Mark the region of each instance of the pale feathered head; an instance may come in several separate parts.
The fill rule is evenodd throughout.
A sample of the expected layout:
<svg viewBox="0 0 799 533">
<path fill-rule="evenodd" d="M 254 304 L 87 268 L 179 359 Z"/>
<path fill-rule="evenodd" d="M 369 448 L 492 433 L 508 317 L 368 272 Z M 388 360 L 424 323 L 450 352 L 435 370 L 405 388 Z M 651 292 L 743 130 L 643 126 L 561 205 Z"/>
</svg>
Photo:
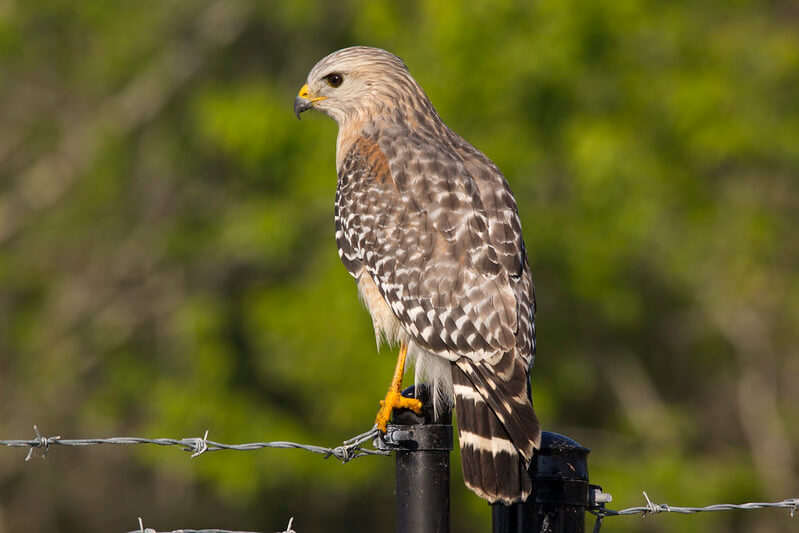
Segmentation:
<svg viewBox="0 0 799 533">
<path fill-rule="evenodd" d="M 309 73 L 306 84 L 300 90 L 294 104 L 294 110 L 297 115 L 311 108 L 327 113 L 341 126 L 359 116 L 390 112 L 403 104 L 418 109 L 433 109 L 427 97 L 418 84 L 411 76 L 407 67 L 400 58 L 382 49 L 360 46 L 356 46 L 336 51 L 319 61 Z"/>
</svg>

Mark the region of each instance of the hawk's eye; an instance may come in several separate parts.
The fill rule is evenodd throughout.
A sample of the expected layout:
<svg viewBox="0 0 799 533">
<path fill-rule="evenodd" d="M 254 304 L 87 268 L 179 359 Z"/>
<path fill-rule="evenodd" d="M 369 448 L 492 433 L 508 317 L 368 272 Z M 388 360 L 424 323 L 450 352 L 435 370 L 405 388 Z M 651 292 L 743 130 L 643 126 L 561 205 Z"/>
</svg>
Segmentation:
<svg viewBox="0 0 799 533">
<path fill-rule="evenodd" d="M 331 87 L 336 88 L 340 86 L 343 82 L 343 76 L 337 73 L 333 73 L 326 76 L 325 77 L 328 83 Z"/>
</svg>

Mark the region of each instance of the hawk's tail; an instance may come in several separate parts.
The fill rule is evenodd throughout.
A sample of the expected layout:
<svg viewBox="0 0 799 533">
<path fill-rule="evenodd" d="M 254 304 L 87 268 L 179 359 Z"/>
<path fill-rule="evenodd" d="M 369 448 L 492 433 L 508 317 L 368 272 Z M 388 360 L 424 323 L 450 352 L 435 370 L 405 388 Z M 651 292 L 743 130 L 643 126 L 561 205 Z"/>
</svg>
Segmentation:
<svg viewBox="0 0 799 533">
<path fill-rule="evenodd" d="M 478 495 L 492 503 L 500 501 L 506 504 L 526 499 L 531 490 L 531 481 L 527 471 L 534 452 L 540 445 L 541 429 L 529 396 L 528 372 L 523 363 L 509 351 L 494 365 L 462 359 L 452 364 L 452 376 L 455 396 L 462 467 L 465 484 Z"/>
</svg>

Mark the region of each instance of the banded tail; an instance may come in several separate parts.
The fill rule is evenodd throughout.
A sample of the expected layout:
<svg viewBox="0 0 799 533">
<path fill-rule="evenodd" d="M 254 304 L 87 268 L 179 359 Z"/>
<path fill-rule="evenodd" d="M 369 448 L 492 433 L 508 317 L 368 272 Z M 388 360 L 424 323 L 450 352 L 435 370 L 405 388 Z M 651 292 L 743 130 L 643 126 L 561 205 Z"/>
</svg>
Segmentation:
<svg viewBox="0 0 799 533">
<path fill-rule="evenodd" d="M 465 484 L 479 496 L 493 503 L 499 501 L 507 504 L 526 499 L 531 491 L 531 481 L 527 471 L 534 452 L 540 445 L 541 429 L 530 399 L 529 390 L 529 375 L 524 363 L 515 357 L 513 352 L 508 352 L 495 364 L 473 361 L 463 358 L 452 364 L 451 369 L 454 389 L 462 467 Z"/>
</svg>

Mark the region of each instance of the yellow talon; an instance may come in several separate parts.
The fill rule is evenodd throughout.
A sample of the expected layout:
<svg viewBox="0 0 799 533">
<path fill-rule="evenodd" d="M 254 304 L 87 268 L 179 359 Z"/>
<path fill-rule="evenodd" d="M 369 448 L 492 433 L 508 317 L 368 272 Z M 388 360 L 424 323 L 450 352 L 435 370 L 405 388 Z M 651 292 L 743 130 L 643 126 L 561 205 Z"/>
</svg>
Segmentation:
<svg viewBox="0 0 799 533">
<path fill-rule="evenodd" d="M 387 424 L 390 420 L 393 409 L 400 408 L 409 409 L 420 415 L 422 411 L 422 403 L 419 399 L 403 397 L 399 391 L 389 390 L 386 395 L 385 400 L 380 401 L 381 407 L 377 414 L 375 422 L 379 430 L 384 433 L 387 431 Z"/>
<path fill-rule="evenodd" d="M 390 420 L 393 409 L 398 408 L 406 408 L 411 410 L 418 414 L 422 413 L 422 403 L 419 399 L 403 397 L 401 393 L 401 385 L 404 369 L 405 360 L 407 352 L 407 346 L 402 342 L 397 363 L 391 384 L 384 400 L 380 401 L 381 407 L 377 414 L 375 422 L 378 429 L 384 433 L 387 431 L 387 425 Z"/>
</svg>

